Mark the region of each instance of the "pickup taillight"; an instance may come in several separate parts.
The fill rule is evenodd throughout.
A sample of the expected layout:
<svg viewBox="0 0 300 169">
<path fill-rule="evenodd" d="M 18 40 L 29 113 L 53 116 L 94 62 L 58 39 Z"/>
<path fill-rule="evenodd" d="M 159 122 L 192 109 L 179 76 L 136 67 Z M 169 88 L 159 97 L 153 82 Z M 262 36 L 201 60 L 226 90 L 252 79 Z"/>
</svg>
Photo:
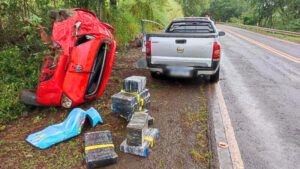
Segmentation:
<svg viewBox="0 0 300 169">
<path fill-rule="evenodd" d="M 146 56 L 151 56 L 151 41 L 149 40 L 146 44 Z"/>
<path fill-rule="evenodd" d="M 146 44 L 146 57 L 147 65 L 150 66 L 151 62 L 151 41 L 149 40 Z"/>
<path fill-rule="evenodd" d="M 216 42 L 214 42 L 213 51 L 213 53 L 212 58 L 215 59 L 219 59 L 220 57 L 221 49 L 220 45 Z"/>
</svg>

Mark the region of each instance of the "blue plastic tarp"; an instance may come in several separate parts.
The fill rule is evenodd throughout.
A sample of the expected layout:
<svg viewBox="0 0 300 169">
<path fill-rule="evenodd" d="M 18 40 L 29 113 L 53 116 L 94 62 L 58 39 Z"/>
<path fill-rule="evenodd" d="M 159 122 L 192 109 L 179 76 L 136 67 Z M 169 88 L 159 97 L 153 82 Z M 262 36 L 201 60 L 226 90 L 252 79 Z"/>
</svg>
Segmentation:
<svg viewBox="0 0 300 169">
<path fill-rule="evenodd" d="M 65 121 L 59 124 L 57 124 L 47 127 L 44 129 L 38 132 L 29 135 L 26 139 L 27 142 L 38 148 L 45 149 L 53 145 L 73 137 L 79 135 L 86 120 L 87 119 L 89 120 L 91 125 L 94 127 L 99 123 L 103 123 L 103 121 L 100 115 L 95 108 L 91 108 L 86 111 L 83 110 L 79 108 L 74 108 L 70 113 Z"/>
</svg>

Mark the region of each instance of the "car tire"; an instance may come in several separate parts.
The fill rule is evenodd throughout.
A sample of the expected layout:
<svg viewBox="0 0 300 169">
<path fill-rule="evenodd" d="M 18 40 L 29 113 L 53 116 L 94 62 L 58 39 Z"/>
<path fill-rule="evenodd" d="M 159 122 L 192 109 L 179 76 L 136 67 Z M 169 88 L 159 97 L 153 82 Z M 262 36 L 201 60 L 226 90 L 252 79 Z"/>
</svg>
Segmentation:
<svg viewBox="0 0 300 169">
<path fill-rule="evenodd" d="M 215 83 L 219 81 L 219 75 L 220 69 L 219 67 L 215 74 L 210 76 L 210 81 L 211 83 Z"/>
<path fill-rule="evenodd" d="M 26 90 L 22 90 L 20 93 L 19 98 L 20 102 L 23 102 L 24 104 L 36 106 L 42 106 L 41 104 L 37 103 L 37 100 L 36 91 L 28 89 L 24 89 Z"/>
</svg>

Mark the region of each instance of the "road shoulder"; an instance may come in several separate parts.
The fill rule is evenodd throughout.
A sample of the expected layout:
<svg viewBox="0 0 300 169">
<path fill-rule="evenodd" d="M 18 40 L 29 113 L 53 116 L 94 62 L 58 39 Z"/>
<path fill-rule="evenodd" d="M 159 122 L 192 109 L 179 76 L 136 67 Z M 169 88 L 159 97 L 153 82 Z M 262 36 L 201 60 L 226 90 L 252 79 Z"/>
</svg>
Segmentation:
<svg viewBox="0 0 300 169">
<path fill-rule="evenodd" d="M 213 169 L 229 169 L 233 168 L 233 165 L 228 147 L 226 148 L 222 148 L 218 145 L 220 141 L 221 142 L 227 143 L 227 139 L 225 133 L 225 129 L 222 120 L 222 116 L 220 111 L 220 107 L 218 101 L 215 85 L 208 85 L 206 90 L 208 91 L 207 94 L 208 107 L 209 115 L 208 128 L 209 146 L 212 156 L 210 163 L 210 168 Z"/>
</svg>

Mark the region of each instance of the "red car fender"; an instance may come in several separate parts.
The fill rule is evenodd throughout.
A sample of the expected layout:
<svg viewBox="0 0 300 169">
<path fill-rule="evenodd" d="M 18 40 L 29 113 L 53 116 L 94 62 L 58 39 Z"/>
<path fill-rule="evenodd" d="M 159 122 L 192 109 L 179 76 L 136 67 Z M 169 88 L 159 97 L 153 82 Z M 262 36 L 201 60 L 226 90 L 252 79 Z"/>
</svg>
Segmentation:
<svg viewBox="0 0 300 169">
<path fill-rule="evenodd" d="M 57 63 L 55 73 L 54 71 L 53 77 L 49 80 L 40 82 L 37 91 L 37 101 L 39 104 L 48 105 L 46 106 L 55 105 L 60 105 L 60 100 L 62 92 L 62 88 L 61 87 L 64 80 L 66 67 L 68 59 L 68 56 L 64 55 L 60 55 Z"/>
</svg>

